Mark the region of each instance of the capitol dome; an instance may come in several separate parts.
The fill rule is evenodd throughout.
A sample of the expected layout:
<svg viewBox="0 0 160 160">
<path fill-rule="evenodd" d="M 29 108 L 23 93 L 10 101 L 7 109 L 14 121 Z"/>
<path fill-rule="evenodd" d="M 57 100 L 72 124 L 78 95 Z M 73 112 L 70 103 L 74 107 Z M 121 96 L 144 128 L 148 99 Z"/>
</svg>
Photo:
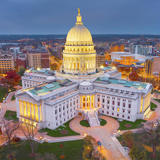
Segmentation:
<svg viewBox="0 0 160 160">
<path fill-rule="evenodd" d="M 83 25 L 82 18 L 80 14 L 80 10 L 78 8 L 78 13 L 77 20 L 75 26 L 70 29 L 67 35 L 66 42 L 66 46 L 68 43 L 68 45 L 72 44 L 73 45 L 93 45 L 92 38 L 90 31 Z"/>
<path fill-rule="evenodd" d="M 82 18 L 80 13 L 80 9 L 78 9 L 77 21 L 76 22 L 75 26 L 70 29 L 67 35 L 66 40 L 65 46 L 63 52 L 63 70 L 65 73 L 76 74 L 82 74 L 95 73 L 96 69 L 96 51 L 95 51 L 92 39 L 92 36 L 89 30 L 83 25 Z"/>
<path fill-rule="evenodd" d="M 73 27 L 72 27 L 68 33 L 66 40 L 66 43 L 73 43 L 77 42 L 78 43 L 82 43 L 83 45 L 90 44 L 92 45 L 93 44 L 92 39 L 92 37 L 90 31 L 82 24 L 77 24 Z"/>
</svg>

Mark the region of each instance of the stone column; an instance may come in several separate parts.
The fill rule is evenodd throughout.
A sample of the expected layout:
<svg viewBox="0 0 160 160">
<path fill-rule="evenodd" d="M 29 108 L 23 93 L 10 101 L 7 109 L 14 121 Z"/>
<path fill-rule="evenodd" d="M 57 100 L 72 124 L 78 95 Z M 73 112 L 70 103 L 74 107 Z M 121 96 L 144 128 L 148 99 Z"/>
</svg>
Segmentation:
<svg viewBox="0 0 160 160">
<path fill-rule="evenodd" d="M 39 107 L 41 106 L 37 106 L 38 108 L 38 121 L 40 121 L 40 108 Z"/>
<path fill-rule="evenodd" d="M 85 96 L 85 109 L 87 109 L 87 96 Z"/>
<path fill-rule="evenodd" d="M 91 94 L 89 100 L 90 98 L 90 109 L 92 109 L 92 102 L 91 104 L 92 99 Z"/>
</svg>

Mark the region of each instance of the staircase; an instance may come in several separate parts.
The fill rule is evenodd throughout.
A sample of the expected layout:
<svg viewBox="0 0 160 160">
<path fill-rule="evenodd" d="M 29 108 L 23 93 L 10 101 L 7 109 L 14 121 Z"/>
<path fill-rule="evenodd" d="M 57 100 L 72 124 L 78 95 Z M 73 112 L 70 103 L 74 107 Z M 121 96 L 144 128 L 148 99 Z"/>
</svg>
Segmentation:
<svg viewBox="0 0 160 160">
<path fill-rule="evenodd" d="M 91 127 L 98 126 L 100 126 L 100 123 L 97 115 L 95 111 L 91 111 L 89 112 L 88 113 L 88 120 Z"/>
</svg>

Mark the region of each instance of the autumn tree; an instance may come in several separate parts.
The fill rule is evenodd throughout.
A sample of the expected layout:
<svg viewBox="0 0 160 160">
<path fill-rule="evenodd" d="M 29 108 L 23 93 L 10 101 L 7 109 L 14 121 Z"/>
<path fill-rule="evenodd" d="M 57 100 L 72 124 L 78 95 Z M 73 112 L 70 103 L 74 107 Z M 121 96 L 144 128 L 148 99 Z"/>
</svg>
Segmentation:
<svg viewBox="0 0 160 160">
<path fill-rule="evenodd" d="M 5 85 L 13 88 L 14 86 L 19 84 L 21 78 L 20 75 L 17 74 L 16 71 L 10 70 L 12 71 L 7 72 L 5 78 L 3 78 L 1 82 Z"/>
<path fill-rule="evenodd" d="M 129 75 L 129 79 L 132 81 L 138 81 L 139 80 L 139 76 L 136 71 L 132 71 Z"/>
<path fill-rule="evenodd" d="M 155 126 L 154 122 L 150 123 L 151 124 L 147 127 L 144 127 L 143 129 L 146 136 L 145 139 L 151 144 L 152 148 L 152 158 L 155 159 L 156 159 L 156 148 L 159 144 L 160 146 L 160 124 L 157 120 L 157 126 Z"/>
</svg>

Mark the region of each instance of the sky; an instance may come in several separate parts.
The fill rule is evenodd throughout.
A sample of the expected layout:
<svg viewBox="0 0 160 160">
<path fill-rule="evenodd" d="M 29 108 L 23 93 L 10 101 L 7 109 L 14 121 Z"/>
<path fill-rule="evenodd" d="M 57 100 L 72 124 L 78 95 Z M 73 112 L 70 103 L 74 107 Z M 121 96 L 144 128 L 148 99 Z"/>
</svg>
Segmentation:
<svg viewBox="0 0 160 160">
<path fill-rule="evenodd" d="M 92 34 L 156 34 L 160 34 L 160 0 L 0 0 L 0 34 L 67 34 L 70 28 L 75 24 L 77 12 L 77 8 L 80 8 L 82 17 L 84 25 L 90 30 Z"/>
</svg>

